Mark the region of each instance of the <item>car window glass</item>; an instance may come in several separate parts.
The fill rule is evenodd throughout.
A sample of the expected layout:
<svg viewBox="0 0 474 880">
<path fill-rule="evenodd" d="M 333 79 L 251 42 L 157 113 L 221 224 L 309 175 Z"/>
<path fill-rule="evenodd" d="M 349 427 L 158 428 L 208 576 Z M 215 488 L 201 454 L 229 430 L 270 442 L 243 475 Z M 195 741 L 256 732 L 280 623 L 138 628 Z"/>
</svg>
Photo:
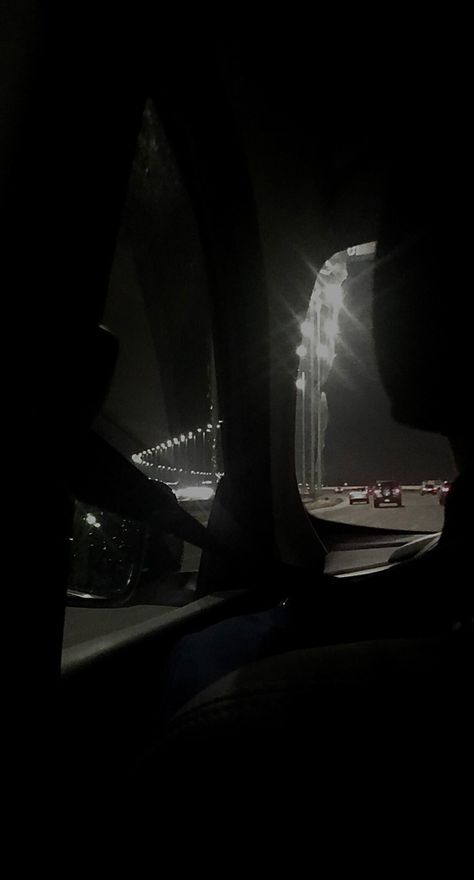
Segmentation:
<svg viewBox="0 0 474 880">
<path fill-rule="evenodd" d="M 371 301 L 376 242 L 368 242 L 335 254 L 326 262 L 317 276 L 307 314 L 301 324 L 301 341 L 297 351 L 299 358 L 295 430 L 296 470 L 300 492 L 309 509 L 326 518 L 375 526 L 405 529 L 438 531 L 442 528 L 443 510 L 437 495 L 422 493 L 423 482 L 431 479 L 437 486 L 453 477 L 453 464 L 447 441 L 435 435 L 402 426 L 391 418 L 389 401 L 379 378 L 372 336 Z M 360 490 L 361 479 L 369 488 L 371 504 L 349 507 L 349 491 Z M 378 482 L 398 493 L 379 500 L 374 490 Z"/>
<path fill-rule="evenodd" d="M 206 271 L 194 213 L 178 167 L 158 119 L 151 99 L 145 108 L 117 240 L 103 322 L 119 341 L 119 357 L 108 396 L 92 429 L 152 482 L 165 484 L 183 506 L 205 525 L 221 468 L 220 429 L 215 388 Z M 137 564 L 148 578 L 158 578 L 170 571 L 197 571 L 201 550 L 165 533 L 151 535 L 148 525 L 78 501 L 76 505 L 70 591 L 85 594 L 91 588 L 98 595 L 102 589 L 112 597 L 135 578 Z"/>
</svg>

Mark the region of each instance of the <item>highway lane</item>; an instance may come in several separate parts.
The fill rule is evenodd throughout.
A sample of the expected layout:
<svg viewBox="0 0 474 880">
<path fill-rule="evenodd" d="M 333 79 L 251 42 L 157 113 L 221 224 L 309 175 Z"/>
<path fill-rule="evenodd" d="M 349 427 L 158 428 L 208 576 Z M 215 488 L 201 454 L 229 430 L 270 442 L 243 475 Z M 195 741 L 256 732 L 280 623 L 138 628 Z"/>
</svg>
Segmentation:
<svg viewBox="0 0 474 880">
<path fill-rule="evenodd" d="M 348 497 L 344 494 L 340 504 L 334 507 L 316 509 L 311 502 L 306 504 L 307 509 L 315 515 L 324 519 L 382 528 L 405 529 L 416 532 L 425 531 L 440 532 L 443 526 L 444 516 L 444 507 L 440 504 L 437 496 L 427 495 L 421 496 L 419 491 L 405 490 L 402 497 L 403 506 L 399 508 L 392 506 L 374 508 L 372 497 L 369 504 L 357 504 L 349 505 Z"/>
</svg>

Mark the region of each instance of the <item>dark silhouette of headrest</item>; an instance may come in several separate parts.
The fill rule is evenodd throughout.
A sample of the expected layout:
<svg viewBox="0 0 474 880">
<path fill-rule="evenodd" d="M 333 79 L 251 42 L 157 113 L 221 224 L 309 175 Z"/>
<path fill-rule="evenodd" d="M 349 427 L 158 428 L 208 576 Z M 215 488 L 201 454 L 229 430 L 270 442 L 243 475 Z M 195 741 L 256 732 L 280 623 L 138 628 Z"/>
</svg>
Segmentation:
<svg viewBox="0 0 474 880">
<path fill-rule="evenodd" d="M 435 141 L 425 140 L 398 157 L 382 211 L 375 268 L 373 317 L 376 350 L 381 376 L 391 400 L 393 416 L 401 422 L 423 429 L 438 431 L 448 436 L 460 434 L 467 430 L 467 380 L 471 372 L 468 360 L 472 336 L 469 302 L 471 266 L 465 208 L 469 203 L 467 166 L 455 149 L 434 148 Z"/>
</svg>

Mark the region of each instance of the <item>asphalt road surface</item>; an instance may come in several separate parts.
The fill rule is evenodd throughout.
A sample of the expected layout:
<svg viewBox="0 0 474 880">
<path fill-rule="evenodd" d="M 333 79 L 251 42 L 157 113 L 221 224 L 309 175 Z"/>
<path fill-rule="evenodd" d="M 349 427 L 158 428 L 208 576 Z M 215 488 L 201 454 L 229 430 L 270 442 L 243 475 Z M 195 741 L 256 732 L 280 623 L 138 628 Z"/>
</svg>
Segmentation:
<svg viewBox="0 0 474 880">
<path fill-rule="evenodd" d="M 402 494 L 402 507 L 390 506 L 375 508 L 371 497 L 370 504 L 357 503 L 350 506 L 347 495 L 342 496 L 341 503 L 334 507 L 318 509 L 314 509 L 310 502 L 306 505 L 309 511 L 313 510 L 315 515 L 322 518 L 381 528 L 407 529 L 415 532 L 426 531 L 438 532 L 442 529 L 444 518 L 444 507 L 439 504 L 438 496 L 428 495 L 421 496 L 419 491 L 404 490 Z"/>
</svg>

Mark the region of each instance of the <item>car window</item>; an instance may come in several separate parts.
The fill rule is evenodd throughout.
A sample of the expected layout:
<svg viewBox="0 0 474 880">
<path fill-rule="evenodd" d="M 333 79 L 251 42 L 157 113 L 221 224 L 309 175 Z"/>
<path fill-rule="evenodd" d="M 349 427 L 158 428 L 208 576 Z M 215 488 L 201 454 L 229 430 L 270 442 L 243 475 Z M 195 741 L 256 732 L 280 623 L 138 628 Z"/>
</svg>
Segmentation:
<svg viewBox="0 0 474 880">
<path fill-rule="evenodd" d="M 197 223 L 184 182 L 151 100 L 147 100 L 119 230 L 103 321 L 119 341 L 119 356 L 109 394 L 93 429 L 151 482 L 172 491 L 179 504 L 205 525 L 223 467 L 220 444 L 221 422 L 218 411 L 206 269 Z M 308 509 L 323 518 L 382 527 L 439 531 L 444 511 L 437 498 L 419 492 L 426 471 L 439 474 L 440 481 L 453 479 L 450 455 L 442 439 L 398 426 L 390 417 L 388 401 L 378 377 L 371 332 L 371 292 L 376 243 L 370 242 L 334 254 L 318 272 L 306 316 L 302 315 L 295 419 L 296 470 L 300 492 Z M 70 598 L 92 594 L 112 603 L 124 601 L 138 578 L 154 584 L 169 573 L 198 571 L 201 550 L 164 532 L 157 534 L 146 523 L 76 500 L 72 561 L 69 582 Z M 350 491 L 363 494 L 363 504 L 350 505 Z M 393 493 L 384 495 L 384 485 L 391 485 Z M 384 471 L 397 479 L 379 479 Z"/>
<path fill-rule="evenodd" d="M 119 355 L 110 390 L 93 430 L 152 483 L 169 492 L 202 523 L 206 524 L 221 469 L 220 431 L 211 340 L 207 280 L 199 234 L 188 194 L 151 100 L 147 101 L 144 112 L 117 240 L 103 322 L 119 341 Z M 113 600 L 124 594 L 137 576 L 137 567 L 148 580 L 173 572 L 198 570 L 201 550 L 166 533 L 150 532 L 149 524 L 121 517 L 112 511 L 95 508 L 79 499 L 76 503 L 71 571 L 69 581 L 71 597 L 89 593 Z"/>
<path fill-rule="evenodd" d="M 440 531 L 443 520 L 443 509 L 436 494 L 421 496 L 421 489 L 428 481 L 427 475 L 435 475 L 438 483 L 454 478 L 453 464 L 447 441 L 435 435 L 404 427 L 392 420 L 389 402 L 379 378 L 372 338 L 371 301 L 376 242 L 367 242 L 334 254 L 324 265 L 316 278 L 308 310 L 300 324 L 301 340 L 298 349 L 298 364 L 295 436 L 296 468 L 300 492 L 308 509 L 323 518 L 385 528 Z M 400 491 L 400 495 L 382 506 L 373 488 L 371 505 L 348 507 L 349 491 L 362 492 L 361 481 L 369 486 Z"/>
</svg>

